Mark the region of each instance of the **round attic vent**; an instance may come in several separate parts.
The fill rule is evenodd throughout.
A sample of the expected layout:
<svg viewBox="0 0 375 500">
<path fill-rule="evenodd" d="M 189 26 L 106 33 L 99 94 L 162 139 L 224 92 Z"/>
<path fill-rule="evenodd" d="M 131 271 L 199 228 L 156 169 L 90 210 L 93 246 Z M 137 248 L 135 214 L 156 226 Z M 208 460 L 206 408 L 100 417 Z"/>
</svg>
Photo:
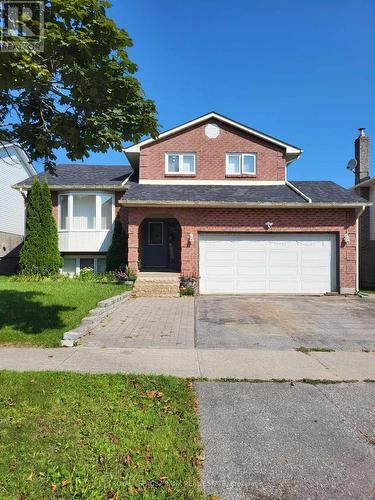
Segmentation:
<svg viewBox="0 0 375 500">
<path fill-rule="evenodd" d="M 213 139 L 217 138 L 218 137 L 220 133 L 220 129 L 218 125 L 213 123 L 209 123 L 211 124 L 207 124 L 205 128 L 205 134 L 208 138 Z"/>
</svg>

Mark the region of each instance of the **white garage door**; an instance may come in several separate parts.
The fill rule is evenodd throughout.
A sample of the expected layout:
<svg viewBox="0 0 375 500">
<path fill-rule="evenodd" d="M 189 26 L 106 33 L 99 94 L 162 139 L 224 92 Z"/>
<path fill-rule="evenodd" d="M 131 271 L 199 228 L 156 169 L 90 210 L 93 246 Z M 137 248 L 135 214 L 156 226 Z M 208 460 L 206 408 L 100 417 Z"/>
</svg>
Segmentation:
<svg viewBox="0 0 375 500">
<path fill-rule="evenodd" d="M 200 233 L 199 241 L 200 294 L 215 293 L 322 293 L 336 291 L 336 238 L 334 234 L 268 234 L 264 235 L 243 233 Z"/>
</svg>

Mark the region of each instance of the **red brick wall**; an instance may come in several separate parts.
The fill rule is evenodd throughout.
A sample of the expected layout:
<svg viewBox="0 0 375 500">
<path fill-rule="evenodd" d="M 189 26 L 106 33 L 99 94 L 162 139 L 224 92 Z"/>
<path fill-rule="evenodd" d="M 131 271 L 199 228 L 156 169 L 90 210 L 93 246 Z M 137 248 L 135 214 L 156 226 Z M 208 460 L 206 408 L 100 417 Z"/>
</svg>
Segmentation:
<svg viewBox="0 0 375 500">
<path fill-rule="evenodd" d="M 266 232 L 263 225 L 268 219 L 274 222 L 272 232 L 339 232 L 339 272 L 340 288 L 354 289 L 356 285 L 356 238 L 355 213 L 354 209 L 228 209 L 188 208 L 164 209 L 144 208 L 128 208 L 129 232 L 129 264 L 136 272 L 138 263 L 139 227 L 145 217 L 174 217 L 179 221 L 182 230 L 181 253 L 181 272 L 185 275 L 198 274 L 198 233 L 205 231 L 250 232 Z M 343 238 L 346 231 L 350 236 L 350 244 L 343 244 Z M 188 243 L 188 236 L 190 232 L 194 235 L 194 242 L 190 247 Z"/>
<path fill-rule="evenodd" d="M 257 175 L 249 177 L 264 181 L 279 180 L 285 180 L 285 164 L 284 149 L 230 126 L 215 120 L 208 121 L 178 133 L 145 146 L 141 148 L 140 157 L 140 179 L 186 179 L 187 176 L 165 175 L 165 152 L 196 152 L 196 174 L 193 178 L 202 180 L 207 179 L 221 180 L 226 179 L 226 154 L 231 152 L 256 153 L 257 157 Z M 215 139 L 208 139 L 203 131 L 207 123 L 217 123 L 221 130 L 220 135 Z M 238 178 L 237 175 L 231 178 Z"/>
</svg>

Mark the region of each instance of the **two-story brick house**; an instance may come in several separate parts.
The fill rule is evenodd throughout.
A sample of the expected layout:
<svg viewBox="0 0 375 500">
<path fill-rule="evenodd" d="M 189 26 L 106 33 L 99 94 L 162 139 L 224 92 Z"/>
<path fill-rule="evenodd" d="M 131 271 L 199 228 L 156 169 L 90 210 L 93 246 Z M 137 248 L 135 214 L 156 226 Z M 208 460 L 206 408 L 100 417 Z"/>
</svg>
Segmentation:
<svg viewBox="0 0 375 500">
<path fill-rule="evenodd" d="M 156 139 L 149 139 L 125 149 L 131 167 L 59 166 L 57 170 L 58 177 L 48 177 L 60 233 L 60 248 L 65 260 L 65 270 L 70 272 L 89 265 L 101 271 L 111 236 L 111 224 L 119 211 L 128 236 L 128 265 L 136 272 L 150 270 L 174 270 L 186 276 L 199 275 L 200 293 L 322 293 L 329 292 L 354 293 L 357 288 L 357 232 L 358 218 L 368 202 L 356 194 L 328 181 L 292 182 L 287 181 L 288 165 L 300 157 L 301 149 L 215 113 L 210 113 L 163 133 Z M 32 184 L 30 179 L 17 186 L 27 188 Z"/>
</svg>

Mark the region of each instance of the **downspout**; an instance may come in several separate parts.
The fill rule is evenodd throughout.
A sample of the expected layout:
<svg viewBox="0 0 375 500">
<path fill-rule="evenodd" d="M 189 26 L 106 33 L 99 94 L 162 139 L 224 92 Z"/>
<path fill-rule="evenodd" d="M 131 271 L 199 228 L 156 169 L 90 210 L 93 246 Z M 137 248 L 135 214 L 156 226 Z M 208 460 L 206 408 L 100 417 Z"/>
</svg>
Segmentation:
<svg viewBox="0 0 375 500">
<path fill-rule="evenodd" d="M 356 210 L 357 214 L 356 221 L 356 293 L 360 292 L 359 291 L 359 269 L 360 271 L 359 262 L 359 219 L 364 212 L 366 208 L 366 206 L 364 206 L 359 209 Z"/>
<path fill-rule="evenodd" d="M 287 168 L 290 164 L 299 159 L 301 155 L 300 154 L 296 157 L 298 158 L 293 159 L 288 162 L 286 162 L 285 169 L 285 183 L 288 187 L 294 191 L 309 203 L 312 203 L 312 199 L 310 198 L 306 195 L 300 190 L 292 184 L 287 180 Z"/>
<path fill-rule="evenodd" d="M 288 187 L 294 191 L 309 203 L 312 203 L 312 199 L 310 198 L 306 195 L 300 190 L 288 181 L 286 179 L 286 182 L 285 182 Z"/>
</svg>

